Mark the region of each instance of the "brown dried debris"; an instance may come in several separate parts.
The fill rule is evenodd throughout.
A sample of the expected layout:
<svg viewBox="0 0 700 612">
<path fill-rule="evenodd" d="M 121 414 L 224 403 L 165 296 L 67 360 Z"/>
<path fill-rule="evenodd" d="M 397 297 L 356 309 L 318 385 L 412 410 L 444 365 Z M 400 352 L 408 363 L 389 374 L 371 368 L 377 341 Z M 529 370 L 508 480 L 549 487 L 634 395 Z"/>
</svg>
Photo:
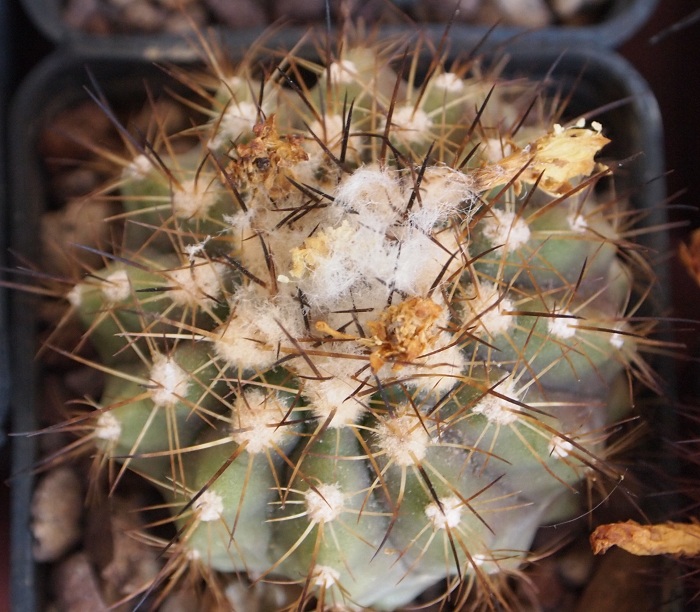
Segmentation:
<svg viewBox="0 0 700 612">
<path fill-rule="evenodd" d="M 436 324 L 443 310 L 439 305 L 429 298 L 415 297 L 396 305 L 391 306 L 382 312 L 379 319 L 368 324 L 369 329 L 372 334 L 372 339 L 377 347 L 370 356 L 370 363 L 372 370 L 376 372 L 387 362 L 391 361 L 396 362 L 392 369 L 397 370 L 402 368 L 404 364 L 411 362 L 424 353 L 433 345 L 439 333 Z"/>
<path fill-rule="evenodd" d="M 308 155 L 302 146 L 303 138 L 297 135 L 280 135 L 277 130 L 275 114 L 270 116 L 254 126 L 253 131 L 255 137 L 248 142 L 236 146 L 237 158 L 231 161 L 228 168 L 233 180 L 242 184 L 263 185 L 272 198 L 285 193 L 293 186 L 285 180 L 280 170 L 284 168 L 290 168 L 300 162 L 308 160 Z"/>
</svg>

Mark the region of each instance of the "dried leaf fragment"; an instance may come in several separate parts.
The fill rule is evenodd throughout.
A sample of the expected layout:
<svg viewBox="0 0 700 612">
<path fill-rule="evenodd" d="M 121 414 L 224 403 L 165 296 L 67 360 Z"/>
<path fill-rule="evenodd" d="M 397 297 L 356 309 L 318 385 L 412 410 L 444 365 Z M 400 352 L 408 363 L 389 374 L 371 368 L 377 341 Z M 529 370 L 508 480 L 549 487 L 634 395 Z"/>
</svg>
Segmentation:
<svg viewBox="0 0 700 612">
<path fill-rule="evenodd" d="M 634 555 L 658 555 L 665 554 L 685 556 L 700 556 L 700 523 L 694 521 L 690 523 L 677 523 L 671 522 L 653 525 L 642 525 L 632 520 L 625 522 L 602 525 L 595 529 L 589 538 L 594 554 L 603 554 L 613 546 L 617 546 Z"/>
</svg>

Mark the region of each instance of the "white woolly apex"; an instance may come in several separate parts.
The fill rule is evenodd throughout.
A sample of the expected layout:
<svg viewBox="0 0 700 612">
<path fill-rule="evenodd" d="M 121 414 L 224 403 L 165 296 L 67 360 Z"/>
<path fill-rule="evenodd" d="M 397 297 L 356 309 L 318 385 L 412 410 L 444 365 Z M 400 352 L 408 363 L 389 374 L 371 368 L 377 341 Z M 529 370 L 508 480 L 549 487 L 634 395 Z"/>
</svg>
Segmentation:
<svg viewBox="0 0 700 612">
<path fill-rule="evenodd" d="M 153 363 L 150 373 L 150 381 L 155 387 L 149 390 L 151 398 L 155 405 L 159 407 L 172 407 L 186 395 L 189 389 L 191 381 L 189 374 L 174 361 L 171 357 L 157 353 L 153 359 Z"/>
<path fill-rule="evenodd" d="M 411 104 L 406 106 L 396 107 L 392 115 L 391 122 L 390 137 L 407 146 L 425 143 L 431 139 L 433 122 L 429 115 L 420 108 L 416 109 Z M 379 128 L 383 130 L 386 127 L 386 123 Z"/>
<path fill-rule="evenodd" d="M 358 69 L 356 65 L 353 61 L 346 59 L 341 59 L 341 60 L 330 63 L 325 74 L 328 74 L 331 83 L 336 84 L 351 84 L 355 82 L 356 77 L 358 74 Z"/>
<path fill-rule="evenodd" d="M 218 197 L 217 193 L 209 188 L 206 181 L 193 179 L 182 182 L 180 188 L 174 191 L 172 199 L 173 211 L 175 216 L 182 219 L 202 218 L 206 217 L 212 207 L 216 204 Z"/>
<path fill-rule="evenodd" d="M 103 440 L 110 442 L 117 442 L 121 436 L 122 430 L 122 426 L 119 420 L 109 411 L 105 411 L 100 414 L 96 423 L 94 433 L 97 438 Z"/>
<path fill-rule="evenodd" d="M 388 459 L 402 467 L 414 465 L 422 460 L 425 456 L 430 443 L 430 437 L 420 419 L 414 414 L 405 413 L 400 416 L 387 418 L 377 426 L 376 433 L 379 447 L 385 452 Z"/>
<path fill-rule="evenodd" d="M 501 297 L 498 287 L 492 283 L 482 282 L 478 288 L 472 284 L 466 291 L 467 296 L 464 302 L 467 310 L 465 321 L 476 318 L 478 327 L 476 333 L 483 332 L 493 337 L 507 332 L 515 323 L 515 317 L 508 313 L 514 309 L 514 305 L 511 299 Z"/>
<path fill-rule="evenodd" d="M 193 507 L 199 520 L 203 522 L 211 522 L 221 519 L 224 511 L 224 507 L 223 498 L 217 493 L 211 490 L 207 490 L 194 502 Z"/>
<path fill-rule="evenodd" d="M 106 301 L 112 304 L 125 301 L 131 296 L 131 284 L 126 269 L 120 269 L 108 275 L 101 286 L 101 291 Z"/>
<path fill-rule="evenodd" d="M 438 88 L 442 89 L 451 93 L 459 93 L 465 89 L 465 84 L 463 79 L 455 73 L 449 72 L 444 72 L 435 77 L 433 81 L 433 85 Z"/>
<path fill-rule="evenodd" d="M 567 310 L 558 311 L 555 316 L 547 320 L 548 331 L 554 336 L 562 340 L 569 339 L 575 336 L 577 331 L 576 323 L 576 319 L 572 318 L 572 313 Z"/>
<path fill-rule="evenodd" d="M 190 267 L 174 270 L 168 273 L 169 279 L 177 286 L 166 293 L 175 304 L 194 308 L 219 299 L 223 293 L 222 283 L 227 267 L 224 263 L 207 261 Z"/>
<path fill-rule="evenodd" d="M 472 409 L 472 413 L 481 414 L 487 418 L 489 422 L 500 425 L 507 425 L 516 421 L 520 417 L 513 411 L 519 407 L 507 400 L 497 396 L 492 393 L 487 393 Z M 523 390 L 516 390 L 515 386 L 515 382 L 513 378 L 506 378 L 493 390 L 500 395 L 518 401 Z"/>
<path fill-rule="evenodd" d="M 569 224 L 571 230 L 576 233 L 584 233 L 588 227 L 588 223 L 586 219 L 582 214 L 574 212 L 567 217 L 567 221 Z"/>
<path fill-rule="evenodd" d="M 253 128 L 259 117 L 259 113 L 257 105 L 252 102 L 246 101 L 237 102 L 233 99 L 223 112 L 218 123 L 218 128 L 215 134 L 210 140 L 209 147 L 215 149 L 236 141 L 242 136 L 252 133 Z"/>
<path fill-rule="evenodd" d="M 139 181 L 145 179 L 154 167 L 150 159 L 144 154 L 139 154 L 127 165 L 124 167 L 123 174 L 124 179 Z"/>
<path fill-rule="evenodd" d="M 400 172 L 367 165 L 343 179 L 334 193 L 334 204 L 326 211 L 327 221 L 311 232 L 319 224 L 315 219 L 304 242 L 290 250 L 292 269 L 282 270 L 285 276 L 297 282 L 311 306 L 330 311 L 352 307 L 352 301 L 360 300 L 365 304 L 374 304 L 378 308 L 387 301 L 390 288 L 410 296 L 426 294 L 441 273 L 446 282 L 464 264 L 460 252 L 460 234 L 448 222 L 450 218 L 469 216 L 463 211 L 464 203 L 473 200 L 470 179 L 466 175 L 442 166 L 427 169 L 421 189 L 422 203 L 417 203 L 404 219 L 410 194 L 406 179 Z"/>
<path fill-rule="evenodd" d="M 341 207 L 346 212 L 357 213 L 362 224 L 383 233 L 388 228 L 398 221 L 405 208 L 407 200 L 401 175 L 397 171 L 381 169 L 378 165 L 370 165 L 359 168 L 343 179 L 333 195 L 335 205 Z"/>
<path fill-rule="evenodd" d="M 279 395 L 273 391 L 266 393 L 259 389 L 245 389 L 237 399 L 233 410 L 231 438 L 238 444 L 246 444 L 245 450 L 251 454 L 261 453 L 279 443 L 281 439 L 287 435 L 288 429 L 281 424 L 284 418 L 288 408 L 287 402 L 281 400 Z"/>
<path fill-rule="evenodd" d="M 442 509 L 437 502 L 430 503 L 425 509 L 425 514 L 431 522 L 434 530 L 445 529 L 449 528 L 452 529 L 459 525 L 465 507 L 461 499 L 455 496 L 451 496 L 441 500 Z"/>
<path fill-rule="evenodd" d="M 566 458 L 574 448 L 574 445 L 569 441 L 555 435 L 552 438 L 549 443 L 548 448 L 550 455 L 554 456 L 558 458 Z"/>
<path fill-rule="evenodd" d="M 512 252 L 516 250 L 528 242 L 531 234 L 530 229 L 526 221 L 512 212 L 494 210 L 493 215 L 484 219 L 482 226 L 482 230 L 484 237 L 494 246 L 502 244 L 507 253 Z"/>
<path fill-rule="evenodd" d="M 311 523 L 326 523 L 334 520 L 342 513 L 345 497 L 338 484 L 324 484 L 317 485 L 316 490 L 310 489 L 304 494 L 308 517 Z"/>
<path fill-rule="evenodd" d="M 316 565 L 313 569 L 311 575 L 311 579 L 314 585 L 326 589 L 328 589 L 339 583 L 340 578 L 340 573 L 332 567 L 324 565 Z"/>
</svg>

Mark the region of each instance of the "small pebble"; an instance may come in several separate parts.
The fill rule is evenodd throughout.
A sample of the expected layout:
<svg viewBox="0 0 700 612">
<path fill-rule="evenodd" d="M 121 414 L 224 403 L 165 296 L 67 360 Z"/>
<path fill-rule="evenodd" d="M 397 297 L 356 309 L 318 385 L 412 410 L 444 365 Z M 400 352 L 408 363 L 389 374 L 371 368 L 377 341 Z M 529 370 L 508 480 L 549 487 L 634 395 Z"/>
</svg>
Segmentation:
<svg viewBox="0 0 700 612">
<path fill-rule="evenodd" d="M 85 553 L 76 553 L 57 566 L 53 578 L 56 599 L 55 606 L 61 612 L 107 612 L 108 608 L 101 596 L 95 573 Z"/>
<path fill-rule="evenodd" d="M 56 561 L 78 543 L 81 536 L 81 520 L 83 508 L 83 492 L 80 480 L 73 470 L 67 467 L 59 467 L 48 472 L 39 482 L 34 492 L 31 508 L 31 529 L 35 541 L 33 553 L 36 562 Z"/>
</svg>

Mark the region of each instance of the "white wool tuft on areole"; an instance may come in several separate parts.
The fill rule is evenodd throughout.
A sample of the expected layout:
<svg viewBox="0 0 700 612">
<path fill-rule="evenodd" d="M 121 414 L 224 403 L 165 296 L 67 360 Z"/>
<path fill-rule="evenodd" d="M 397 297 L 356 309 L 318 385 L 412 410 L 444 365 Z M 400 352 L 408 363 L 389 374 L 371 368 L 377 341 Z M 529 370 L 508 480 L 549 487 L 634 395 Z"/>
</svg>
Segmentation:
<svg viewBox="0 0 700 612">
<path fill-rule="evenodd" d="M 211 522 L 221 519 L 224 511 L 224 507 L 223 498 L 216 491 L 208 490 L 203 492 L 199 498 L 193 503 L 193 508 L 199 521 L 206 522 Z"/>
<path fill-rule="evenodd" d="M 256 104 L 248 101 L 231 101 L 226 108 L 218 121 L 218 128 L 214 136 L 210 139 L 209 146 L 215 149 L 223 146 L 230 142 L 235 142 L 242 136 L 252 133 L 252 130 L 259 118 L 259 110 Z"/>
<path fill-rule="evenodd" d="M 81 284 L 77 284 L 67 293 L 65 297 L 73 308 L 78 308 L 82 305 L 83 299 L 83 287 Z"/>
<path fill-rule="evenodd" d="M 337 114 L 325 114 L 321 121 L 315 120 L 309 125 L 310 132 L 320 139 L 332 151 L 336 150 L 342 143 L 345 127 L 342 116 Z M 313 145 L 318 146 L 316 140 L 312 137 L 313 141 Z"/>
<path fill-rule="evenodd" d="M 217 337 L 214 341 L 214 348 L 218 356 L 232 368 L 242 370 L 258 369 L 263 370 L 271 366 L 283 355 L 279 353 L 280 347 L 290 345 L 288 334 L 293 338 L 301 337 L 305 333 L 303 318 L 299 303 L 292 297 L 280 293 L 274 300 L 261 298 L 255 294 L 255 289 L 244 287 L 231 300 L 232 314 L 228 321 L 216 330 Z"/>
<path fill-rule="evenodd" d="M 207 261 L 203 263 L 188 267 L 170 271 L 168 275 L 176 286 L 167 292 L 169 297 L 175 303 L 183 306 L 196 307 L 203 303 L 215 302 L 220 298 L 223 292 L 222 281 L 228 267 L 224 263 Z"/>
<path fill-rule="evenodd" d="M 576 233 L 584 233 L 588 227 L 588 223 L 586 219 L 582 214 L 578 213 L 572 213 L 567 217 L 567 221 L 571 230 Z"/>
<path fill-rule="evenodd" d="M 478 288 L 472 285 L 466 289 L 467 296 L 464 301 L 466 312 L 465 317 L 467 323 L 473 319 L 478 326 L 474 333 L 485 333 L 492 337 L 506 333 L 515 323 L 515 316 L 507 314 L 515 308 L 512 300 L 502 297 L 497 286 L 487 282 L 482 282 Z"/>
<path fill-rule="evenodd" d="M 555 435 L 549 442 L 548 449 L 550 454 L 558 458 L 566 458 L 574 448 L 574 445 L 569 441 Z"/>
<path fill-rule="evenodd" d="M 435 77 L 432 82 L 435 87 L 452 93 L 459 93 L 465 89 L 465 82 L 460 76 L 455 73 L 449 72 L 444 72 Z"/>
<path fill-rule="evenodd" d="M 150 371 L 150 379 L 154 387 L 150 389 L 150 396 L 155 405 L 159 407 L 172 407 L 184 397 L 185 397 L 191 384 L 190 375 L 170 357 L 162 354 L 157 354 L 153 359 L 153 364 Z"/>
<path fill-rule="evenodd" d="M 112 304 L 125 301 L 131 296 L 131 283 L 126 269 L 120 269 L 110 274 L 105 278 L 101 286 L 101 291 L 106 301 Z"/>
<path fill-rule="evenodd" d="M 218 194 L 207 185 L 206 181 L 192 179 L 182 182 L 179 189 L 174 190 L 172 198 L 173 213 L 178 218 L 182 219 L 203 218 L 207 216 L 210 210 L 216 203 L 218 199 Z"/>
<path fill-rule="evenodd" d="M 440 500 L 440 505 L 436 502 L 431 502 L 425 509 L 425 514 L 431 522 L 434 530 L 445 529 L 449 528 L 454 530 L 459 524 L 465 507 L 463 502 L 457 496 L 452 496 Z"/>
<path fill-rule="evenodd" d="M 340 574 L 337 570 L 330 566 L 322 565 L 316 565 L 311 572 L 311 579 L 314 585 L 326 589 L 328 589 L 339 583 L 340 578 Z"/>
<path fill-rule="evenodd" d="M 486 138 L 483 144 L 483 154 L 486 160 L 493 162 L 497 162 L 503 159 L 512 153 L 512 145 L 498 138 Z"/>
<path fill-rule="evenodd" d="M 430 437 L 424 428 L 424 425 L 416 415 L 405 413 L 402 415 L 386 419 L 377 426 L 376 434 L 379 447 L 385 452 L 388 459 L 400 466 L 404 467 L 414 465 L 420 462 L 425 456 L 430 443 Z"/>
<path fill-rule="evenodd" d="M 611 334 L 609 340 L 610 344 L 614 347 L 618 349 L 623 349 L 625 342 L 625 336 L 618 332 L 614 332 L 616 333 Z"/>
<path fill-rule="evenodd" d="M 432 136 L 432 132 L 433 122 L 429 115 L 423 110 L 410 105 L 395 108 L 391 118 L 390 138 L 408 146 L 416 144 L 421 144 L 430 140 Z M 379 127 L 383 130 L 386 126 L 386 124 Z"/>
<path fill-rule="evenodd" d="M 138 154 L 129 164 L 124 167 L 123 173 L 124 179 L 139 181 L 145 179 L 154 168 L 153 162 L 144 154 Z"/>
<path fill-rule="evenodd" d="M 566 310 L 555 313 L 558 315 L 548 319 L 547 325 L 548 327 L 548 331 L 554 336 L 562 340 L 569 339 L 575 336 L 577 332 L 577 328 L 575 324 L 576 319 L 572 317 L 572 313 Z"/>
<path fill-rule="evenodd" d="M 356 65 L 353 61 L 346 59 L 341 59 L 341 60 L 330 63 L 326 72 L 332 84 L 353 84 L 358 74 L 358 69 Z"/>
<path fill-rule="evenodd" d="M 519 401 L 522 390 L 516 390 L 513 378 L 508 378 L 503 381 L 494 389 L 499 395 L 499 396 L 489 392 L 472 408 L 472 413 L 484 415 L 489 422 L 500 425 L 507 425 L 518 420 L 519 416 L 515 411 L 518 407 L 517 405 L 505 398 L 511 398 L 515 401 Z"/>
<path fill-rule="evenodd" d="M 251 454 L 257 454 L 274 447 L 288 434 L 288 430 L 282 423 L 288 410 L 288 402 L 282 401 L 279 395 L 273 391 L 266 393 L 259 389 L 246 389 L 237 399 L 233 410 L 231 438 L 238 444 L 246 444 L 245 450 Z"/>
<path fill-rule="evenodd" d="M 117 442 L 121 436 L 122 430 L 122 426 L 119 420 L 109 411 L 105 411 L 100 414 L 96 423 L 94 433 L 97 438 L 103 440 L 110 442 Z"/>
<path fill-rule="evenodd" d="M 304 494 L 308 518 L 313 523 L 327 523 L 332 521 L 338 517 L 343 511 L 343 504 L 345 500 L 345 496 L 338 484 L 328 484 L 324 483 L 317 486 L 315 490 L 310 489 Z"/>
<path fill-rule="evenodd" d="M 526 221 L 512 212 L 494 210 L 493 215 L 484 219 L 482 227 L 482 231 L 485 238 L 494 246 L 503 246 L 506 252 L 512 252 L 516 250 L 527 243 L 531 235 L 530 229 Z"/>
</svg>

